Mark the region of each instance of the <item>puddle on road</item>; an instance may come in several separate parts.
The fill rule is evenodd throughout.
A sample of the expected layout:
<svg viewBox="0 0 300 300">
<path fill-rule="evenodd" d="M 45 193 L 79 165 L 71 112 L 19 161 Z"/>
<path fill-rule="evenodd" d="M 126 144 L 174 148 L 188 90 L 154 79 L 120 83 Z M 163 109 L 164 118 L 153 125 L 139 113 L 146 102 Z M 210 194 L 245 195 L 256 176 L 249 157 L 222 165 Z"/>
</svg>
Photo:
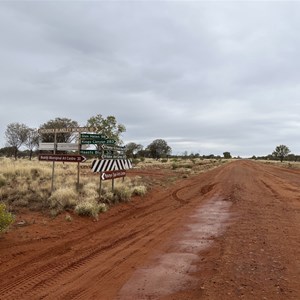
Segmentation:
<svg viewBox="0 0 300 300">
<path fill-rule="evenodd" d="M 180 235 L 176 236 L 175 241 L 171 246 L 168 252 L 153 259 L 153 263 L 149 267 L 136 270 L 128 282 L 123 286 L 118 295 L 117 299 L 121 300 L 144 299 L 158 299 L 164 296 L 184 290 L 192 288 L 197 282 L 196 278 L 191 275 L 197 271 L 196 264 L 199 261 L 201 252 L 209 247 L 214 243 L 213 239 L 221 235 L 226 229 L 229 223 L 231 202 L 224 200 L 216 195 L 199 208 L 198 208 L 194 214 L 190 216 L 188 222 Z"/>
</svg>

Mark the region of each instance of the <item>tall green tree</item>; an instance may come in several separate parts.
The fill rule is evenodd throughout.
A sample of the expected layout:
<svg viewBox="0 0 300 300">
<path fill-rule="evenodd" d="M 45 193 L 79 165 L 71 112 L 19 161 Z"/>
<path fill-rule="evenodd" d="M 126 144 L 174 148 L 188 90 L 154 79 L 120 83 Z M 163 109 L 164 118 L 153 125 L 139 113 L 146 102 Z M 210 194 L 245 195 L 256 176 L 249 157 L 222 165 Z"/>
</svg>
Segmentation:
<svg viewBox="0 0 300 300">
<path fill-rule="evenodd" d="M 147 146 L 146 151 L 149 151 L 151 157 L 157 159 L 161 158 L 166 157 L 171 154 L 172 149 L 171 148 L 164 139 L 157 139 Z"/>
<path fill-rule="evenodd" d="M 70 128 L 79 127 L 79 126 L 78 122 L 67 118 L 60 118 L 58 117 L 56 118 L 48 121 L 40 126 L 40 129 L 51 129 Z M 64 143 L 72 142 L 77 136 L 77 134 L 73 133 L 69 132 L 71 133 L 57 133 L 57 142 Z M 54 134 L 50 133 L 48 134 L 41 134 L 41 140 L 44 142 L 53 142 L 54 140 Z"/>
<path fill-rule="evenodd" d="M 223 155 L 225 159 L 231 159 L 232 157 L 230 153 L 231 152 L 224 152 Z"/>
<path fill-rule="evenodd" d="M 15 159 L 17 159 L 18 151 L 21 146 L 26 142 L 28 136 L 28 132 L 29 128 L 24 124 L 20 123 L 11 123 L 7 125 L 7 127 L 5 133 L 6 140 L 8 145 L 14 148 L 14 155 Z"/>
<path fill-rule="evenodd" d="M 276 147 L 272 154 L 274 157 L 279 158 L 281 162 L 282 162 L 287 155 L 291 152 L 289 148 L 285 145 L 280 145 Z"/>
<path fill-rule="evenodd" d="M 121 135 L 122 133 L 126 131 L 126 129 L 124 125 L 117 122 L 116 117 L 112 116 L 103 117 L 100 113 L 88 119 L 87 123 L 87 127 L 91 127 L 95 128 L 97 133 L 106 135 L 108 139 L 114 139 L 116 142 L 116 144 L 122 144 Z"/>
</svg>

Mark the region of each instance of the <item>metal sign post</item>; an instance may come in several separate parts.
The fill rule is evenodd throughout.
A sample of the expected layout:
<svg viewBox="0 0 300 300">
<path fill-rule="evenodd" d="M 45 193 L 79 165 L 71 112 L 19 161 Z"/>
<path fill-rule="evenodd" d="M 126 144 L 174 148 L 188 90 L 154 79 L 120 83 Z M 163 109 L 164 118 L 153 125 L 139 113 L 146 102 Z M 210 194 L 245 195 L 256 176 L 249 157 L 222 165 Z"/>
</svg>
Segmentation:
<svg viewBox="0 0 300 300">
<path fill-rule="evenodd" d="M 78 144 L 74 143 L 57 143 L 57 133 L 75 133 L 92 132 L 96 130 L 95 128 L 91 127 L 68 127 L 66 128 L 40 128 L 38 131 L 39 134 L 54 134 L 54 144 L 50 143 L 39 143 L 39 149 L 45 151 L 43 150 L 48 150 L 53 151 L 53 155 L 45 154 L 46 155 L 39 154 L 39 160 L 44 161 L 52 161 L 52 172 L 51 191 L 51 195 L 54 190 L 55 166 L 55 161 L 64 162 L 77 162 L 77 190 L 79 190 L 80 180 L 80 162 L 84 162 L 86 159 L 85 157 L 80 155 L 81 149 L 81 135 L 79 134 Z M 67 155 L 55 154 L 59 151 L 78 151 L 78 154 L 74 155 Z M 82 146 L 86 150 L 89 146 Z M 84 135 L 89 135 L 88 133 Z"/>
<path fill-rule="evenodd" d="M 51 189 L 51 194 L 53 193 L 54 189 L 54 179 L 55 165 L 55 161 L 53 161 L 52 166 L 52 174 Z M 54 155 L 56 154 L 56 150 L 57 138 L 56 131 L 54 134 Z"/>
<path fill-rule="evenodd" d="M 99 189 L 99 200 L 101 200 L 102 185 L 102 174 L 100 171 L 99 175 L 100 174 Z"/>
<path fill-rule="evenodd" d="M 77 165 L 77 191 L 79 191 L 80 177 L 80 162 L 78 162 Z M 78 155 L 80 155 L 81 145 L 81 138 L 79 133 L 78 148 Z"/>
</svg>

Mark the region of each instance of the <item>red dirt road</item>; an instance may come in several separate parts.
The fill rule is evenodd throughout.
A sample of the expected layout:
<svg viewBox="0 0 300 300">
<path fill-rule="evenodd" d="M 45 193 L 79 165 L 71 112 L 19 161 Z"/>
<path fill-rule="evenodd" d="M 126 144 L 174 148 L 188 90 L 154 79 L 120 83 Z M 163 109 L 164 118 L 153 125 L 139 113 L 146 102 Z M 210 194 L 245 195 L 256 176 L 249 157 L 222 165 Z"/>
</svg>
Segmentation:
<svg viewBox="0 0 300 300">
<path fill-rule="evenodd" d="M 67 222 L 63 215 L 53 219 L 33 213 L 20 216 L 29 225 L 14 228 L 0 239 L 0 299 L 138 299 L 286 299 L 300 299 L 300 171 L 284 169 L 249 161 L 240 160 L 223 166 L 208 172 L 179 181 L 164 190 L 155 187 L 145 198 L 136 198 L 130 203 L 119 205 L 99 217 L 98 222 L 74 216 L 73 222 Z"/>
</svg>

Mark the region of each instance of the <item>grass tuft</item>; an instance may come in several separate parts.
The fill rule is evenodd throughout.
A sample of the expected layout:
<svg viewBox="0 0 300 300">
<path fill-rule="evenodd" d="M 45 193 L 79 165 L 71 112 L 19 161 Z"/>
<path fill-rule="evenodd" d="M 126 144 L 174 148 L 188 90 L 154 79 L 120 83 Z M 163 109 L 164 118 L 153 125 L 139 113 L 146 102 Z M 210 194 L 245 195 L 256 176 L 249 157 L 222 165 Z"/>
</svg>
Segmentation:
<svg viewBox="0 0 300 300">
<path fill-rule="evenodd" d="M 77 203 L 77 200 L 78 196 L 76 192 L 73 188 L 67 187 L 63 188 L 61 188 L 53 192 L 53 194 L 49 197 L 50 205 L 51 208 L 58 208 L 62 210 L 65 209 L 70 209 L 75 207 Z"/>
<path fill-rule="evenodd" d="M 143 196 L 147 193 L 147 189 L 146 186 L 142 185 L 138 185 L 140 186 L 133 186 L 131 190 L 132 191 L 132 195 Z"/>
<path fill-rule="evenodd" d="M 99 203 L 99 204 L 95 201 L 86 199 L 75 206 L 75 211 L 78 215 L 85 216 L 90 216 L 95 218 L 96 219 L 98 218 L 98 214 L 101 212 L 103 212 L 107 211 L 107 205 L 103 203 Z"/>
</svg>

